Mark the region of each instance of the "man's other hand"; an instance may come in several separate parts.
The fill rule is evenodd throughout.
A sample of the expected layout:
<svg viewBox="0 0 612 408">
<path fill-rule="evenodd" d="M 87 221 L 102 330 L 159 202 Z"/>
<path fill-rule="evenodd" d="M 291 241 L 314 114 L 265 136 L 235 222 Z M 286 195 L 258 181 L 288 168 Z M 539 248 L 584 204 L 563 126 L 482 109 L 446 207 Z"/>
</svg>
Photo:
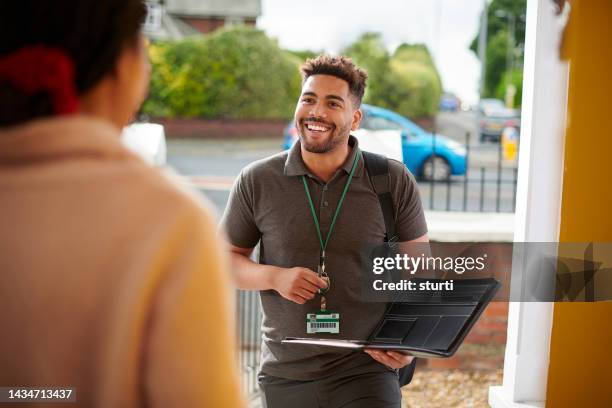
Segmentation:
<svg viewBox="0 0 612 408">
<path fill-rule="evenodd" d="M 325 280 L 321 278 L 313 271 L 307 268 L 299 267 L 284 269 L 275 272 L 273 280 L 273 288 L 286 299 L 302 305 L 307 301 L 314 298 L 319 289 L 326 288 L 328 284 Z"/>
<path fill-rule="evenodd" d="M 370 349 L 365 349 L 364 351 L 377 361 L 383 364 L 392 369 L 399 369 L 409 364 L 414 360 L 414 356 L 409 355 L 399 352 L 393 351 L 389 351 Z"/>
</svg>

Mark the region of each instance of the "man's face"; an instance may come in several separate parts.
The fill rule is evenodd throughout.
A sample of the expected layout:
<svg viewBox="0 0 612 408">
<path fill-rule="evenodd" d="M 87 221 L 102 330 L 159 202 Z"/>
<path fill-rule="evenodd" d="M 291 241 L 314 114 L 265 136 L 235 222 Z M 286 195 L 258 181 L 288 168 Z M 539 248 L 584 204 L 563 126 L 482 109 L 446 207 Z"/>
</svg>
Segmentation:
<svg viewBox="0 0 612 408">
<path fill-rule="evenodd" d="M 295 111 L 295 123 L 302 145 L 310 153 L 326 153 L 347 142 L 350 131 L 358 128 L 362 114 L 360 110 L 354 108 L 354 102 L 347 82 L 334 76 L 326 75 L 313 75 L 306 80 L 302 88 L 302 92 Z"/>
</svg>

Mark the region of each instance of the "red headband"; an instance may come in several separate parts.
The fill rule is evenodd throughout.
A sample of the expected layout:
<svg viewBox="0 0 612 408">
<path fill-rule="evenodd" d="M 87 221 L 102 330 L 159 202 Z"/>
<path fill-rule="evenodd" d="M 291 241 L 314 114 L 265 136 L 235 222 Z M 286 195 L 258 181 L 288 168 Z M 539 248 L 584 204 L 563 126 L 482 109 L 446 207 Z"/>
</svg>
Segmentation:
<svg viewBox="0 0 612 408">
<path fill-rule="evenodd" d="M 33 46 L 24 48 L 0 58 L 0 82 L 4 80 L 26 94 L 32 94 L 42 91 L 48 92 L 51 97 L 55 114 L 68 114 L 76 112 L 78 108 L 78 101 L 74 79 L 74 68 L 70 57 L 60 50 L 41 46 Z"/>
</svg>

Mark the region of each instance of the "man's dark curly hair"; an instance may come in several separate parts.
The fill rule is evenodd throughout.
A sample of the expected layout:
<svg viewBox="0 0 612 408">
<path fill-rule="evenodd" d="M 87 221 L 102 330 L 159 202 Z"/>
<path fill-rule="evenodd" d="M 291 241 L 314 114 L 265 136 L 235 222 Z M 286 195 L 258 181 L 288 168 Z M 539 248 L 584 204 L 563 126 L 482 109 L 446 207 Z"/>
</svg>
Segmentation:
<svg viewBox="0 0 612 408">
<path fill-rule="evenodd" d="M 316 75 L 328 75 L 337 77 L 347 82 L 349 86 L 349 90 L 354 100 L 355 107 L 359 108 L 365 91 L 367 76 L 367 72 L 363 69 L 358 67 L 350 58 L 343 56 L 333 56 L 322 54 L 312 59 L 308 59 L 301 68 L 303 83 L 311 76 Z"/>
</svg>

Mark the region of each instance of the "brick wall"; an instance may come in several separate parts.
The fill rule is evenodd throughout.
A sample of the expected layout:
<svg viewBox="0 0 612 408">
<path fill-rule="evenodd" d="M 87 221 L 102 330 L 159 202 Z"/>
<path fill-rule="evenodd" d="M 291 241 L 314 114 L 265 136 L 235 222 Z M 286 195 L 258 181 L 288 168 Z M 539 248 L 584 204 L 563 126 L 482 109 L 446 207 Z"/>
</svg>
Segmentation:
<svg viewBox="0 0 612 408">
<path fill-rule="evenodd" d="M 285 127 L 289 121 L 287 120 L 218 120 L 184 119 L 178 118 L 172 119 L 158 118 L 154 118 L 150 121 L 164 125 L 167 138 L 204 138 L 208 139 L 221 138 L 259 138 L 264 137 L 281 139 Z"/>
<path fill-rule="evenodd" d="M 188 24 L 200 32 L 204 34 L 211 32 L 225 25 L 225 19 L 221 18 L 202 18 L 182 17 L 181 19 Z"/>
<path fill-rule="evenodd" d="M 208 17 L 204 18 L 192 17 L 181 17 L 182 20 L 203 34 L 209 33 L 217 29 L 225 26 L 226 22 L 226 18 Z M 247 18 L 243 20 L 243 24 L 247 26 L 254 27 L 256 23 L 255 19 Z"/>
<path fill-rule="evenodd" d="M 485 310 L 478 321 L 474 326 L 457 352 L 453 357 L 444 359 L 428 359 L 423 361 L 422 366 L 433 369 L 464 369 L 491 370 L 503 368 L 503 363 L 506 339 L 508 308 L 508 302 L 492 302 Z"/>
<path fill-rule="evenodd" d="M 167 138 L 174 138 L 253 138 L 264 137 L 269 138 L 282 137 L 285 126 L 289 123 L 289 120 L 215 120 L 175 118 L 171 119 L 165 118 L 152 118 L 151 122 L 164 125 Z M 422 118 L 414 121 L 419 125 L 425 129 L 430 131 L 433 126 L 433 120 L 426 118 Z"/>
</svg>

